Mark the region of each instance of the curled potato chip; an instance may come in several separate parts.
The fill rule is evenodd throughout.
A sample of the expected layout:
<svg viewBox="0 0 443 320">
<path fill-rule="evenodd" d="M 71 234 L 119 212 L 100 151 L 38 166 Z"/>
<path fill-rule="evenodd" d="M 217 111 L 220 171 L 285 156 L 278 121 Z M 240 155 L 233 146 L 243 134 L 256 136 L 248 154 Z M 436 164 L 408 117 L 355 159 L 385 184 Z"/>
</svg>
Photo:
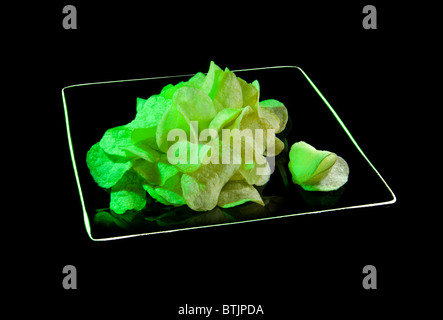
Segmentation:
<svg viewBox="0 0 443 320">
<path fill-rule="evenodd" d="M 153 199 L 165 205 L 170 205 L 172 204 L 163 197 L 163 196 L 158 193 L 156 188 L 148 184 L 143 184 L 143 187 Z"/>
<path fill-rule="evenodd" d="M 211 121 L 216 115 L 217 113 L 213 103 L 209 96 L 199 89 L 190 87 L 184 87 L 177 90 L 174 95 L 173 99 L 173 103 L 176 105 L 178 110 L 183 116 L 186 120 L 189 125 L 191 121 L 198 121 L 198 125 L 200 130 L 208 128 Z"/>
<path fill-rule="evenodd" d="M 257 106 L 259 97 L 259 92 L 257 88 L 253 85 L 248 83 L 242 79 L 241 78 L 237 78 L 240 84 L 242 92 L 242 96 L 243 102 L 242 106 L 244 107 L 249 106 L 254 108 Z"/>
<path fill-rule="evenodd" d="M 244 203 L 250 201 L 258 203 L 264 206 L 263 200 L 257 190 L 251 185 L 244 180 L 237 181 L 229 181 L 225 184 L 220 193 L 218 201 L 218 206 L 225 208 L 236 206 Z"/>
<path fill-rule="evenodd" d="M 181 174 L 175 174 L 165 181 L 165 183 L 161 186 L 152 186 L 148 184 L 143 185 L 144 189 L 148 192 L 150 196 L 159 202 L 163 204 L 168 205 L 180 206 L 186 204 L 183 196 L 180 182 L 181 178 Z"/>
<path fill-rule="evenodd" d="M 226 69 L 221 80 L 218 88 L 216 93 L 214 97 L 214 103 L 219 110 L 221 110 L 224 108 L 242 108 L 243 104 L 242 89 L 240 84 L 235 74 L 230 71 Z"/>
<path fill-rule="evenodd" d="M 237 134 L 234 129 L 245 130 L 250 130 L 254 138 L 254 148 L 262 147 L 259 153 L 262 153 L 268 156 L 274 156 L 279 154 L 284 149 L 284 145 L 282 141 L 275 137 L 275 131 L 268 121 L 260 118 L 257 109 L 248 106 L 243 108 L 241 114 L 237 117 L 233 123 L 227 127 L 232 130 L 233 134 Z M 274 125 L 280 129 L 278 124 L 280 120 L 273 114 L 270 115 L 275 118 Z"/>
<path fill-rule="evenodd" d="M 275 156 L 281 153 L 285 146 L 283 142 L 278 138 L 274 136 L 272 141 L 272 138 L 273 137 L 269 137 L 271 140 L 266 142 L 265 147 L 266 145 L 266 150 L 264 150 L 264 155 L 265 155 L 270 157 Z"/>
<path fill-rule="evenodd" d="M 181 184 L 185 201 L 190 208 L 196 211 L 207 211 L 213 209 L 217 204 L 220 193 L 223 187 L 230 179 L 239 168 L 240 164 L 216 164 L 208 163 L 210 164 L 203 165 L 197 170 L 191 173 L 183 174 L 181 180 Z"/>
<path fill-rule="evenodd" d="M 245 179 L 243 175 L 241 174 L 240 169 L 237 171 L 236 171 L 229 181 L 236 181 L 243 180 Z"/>
<path fill-rule="evenodd" d="M 127 126 L 131 128 L 147 128 L 156 127 L 166 111 L 173 102 L 160 95 L 154 95 L 149 98 L 145 100 L 146 99 L 137 98 L 137 103 L 136 107 L 137 113 L 135 119 L 128 124 Z"/>
<path fill-rule="evenodd" d="M 131 162 L 125 158 L 113 157 L 105 153 L 103 149 L 101 148 L 99 143 L 95 143 L 90 149 L 87 154 L 86 161 L 87 165 L 94 180 L 100 187 L 105 188 L 110 188 L 116 184 L 121 178 L 125 172 L 131 168 Z"/>
<path fill-rule="evenodd" d="M 219 67 L 212 61 L 211 60 L 209 69 L 207 74 L 203 82 L 200 86 L 200 89 L 204 92 L 213 100 L 218 89 L 220 83 L 224 75 L 224 74 L 223 70 Z"/>
<path fill-rule="evenodd" d="M 190 127 L 187 121 L 179 111 L 175 105 L 171 105 L 168 109 L 164 114 L 162 118 L 158 124 L 156 131 L 156 143 L 159 150 L 165 153 L 169 150 L 167 149 L 175 142 L 168 141 L 168 135 L 171 130 L 176 129 L 180 129 L 189 136 L 190 132 Z"/>
<path fill-rule="evenodd" d="M 126 147 L 122 149 L 128 152 L 126 155 L 127 157 L 131 157 L 131 155 L 139 157 L 145 160 L 150 162 L 154 162 L 159 161 L 160 157 L 159 153 L 155 150 L 148 146 L 147 145 L 142 148 L 135 145 L 134 145 Z"/>
<path fill-rule="evenodd" d="M 119 126 L 107 130 L 102 138 L 99 143 L 100 147 L 108 154 L 122 157 L 126 157 L 126 153 L 124 148 L 132 146 L 131 137 L 132 133 L 132 129 L 126 126 Z"/>
<path fill-rule="evenodd" d="M 247 106 L 241 110 L 241 113 L 235 120 L 228 128 L 232 130 L 233 129 L 237 129 L 242 130 L 247 129 L 251 130 L 258 129 L 263 129 L 263 125 L 261 124 L 259 120 L 257 111 L 252 107 L 251 106 Z"/>
<path fill-rule="evenodd" d="M 346 161 L 342 157 L 338 156 L 336 161 L 326 176 L 315 184 L 313 185 L 306 185 L 302 187 L 308 191 L 331 191 L 336 190 L 343 186 L 343 185 L 347 183 L 348 178 L 349 174 L 349 167 Z"/>
<path fill-rule="evenodd" d="M 305 190 L 312 191 L 331 191 L 340 188 L 347 180 L 349 172 L 349 169 L 346 163 L 341 157 L 339 162 L 339 157 L 334 153 L 327 151 L 318 150 L 302 141 L 292 144 L 289 154 L 290 160 L 288 166 L 291 173 L 293 183 L 301 185 Z"/>
<path fill-rule="evenodd" d="M 274 99 L 270 99 L 259 102 L 259 106 L 258 111 L 260 117 L 265 119 L 269 122 L 276 133 L 282 132 L 286 126 L 288 119 L 288 113 L 287 109 L 284 104 Z"/>
<path fill-rule="evenodd" d="M 266 161 L 265 164 L 260 165 L 260 164 L 255 163 L 252 165 L 243 165 L 239 168 L 239 172 L 248 183 L 252 185 L 260 186 L 264 185 L 268 182 L 270 178 L 271 172 L 269 165 Z"/>
<path fill-rule="evenodd" d="M 132 144 L 136 145 L 140 144 L 144 144 L 149 146 L 154 149 L 157 149 L 156 141 L 156 130 L 157 126 L 152 126 L 154 127 L 142 128 L 135 128 L 132 130 L 131 139 Z"/>
<path fill-rule="evenodd" d="M 216 130 L 218 132 L 237 118 L 237 117 L 242 111 L 242 109 L 225 108 L 216 114 L 216 115 L 212 120 L 209 126 L 209 128 Z"/>
<path fill-rule="evenodd" d="M 186 204 L 184 199 L 181 184 L 182 173 L 177 173 L 172 176 L 167 180 L 165 182 L 161 187 L 156 187 L 156 192 L 161 196 L 167 201 L 173 205 L 178 206 Z"/>
<path fill-rule="evenodd" d="M 122 214 L 129 210 L 139 210 L 143 209 L 146 204 L 146 192 L 143 187 L 139 176 L 131 170 L 126 172 L 118 182 L 117 184 L 112 187 L 111 192 L 110 209 L 116 213 Z"/>
<path fill-rule="evenodd" d="M 188 85 L 191 87 L 193 87 L 201 89 L 202 86 L 206 79 L 206 75 L 201 72 L 198 72 L 187 81 Z"/>
<path fill-rule="evenodd" d="M 133 161 L 132 165 L 132 169 L 142 177 L 145 181 L 147 183 L 154 186 L 160 185 L 162 181 L 162 178 L 157 163 L 153 163 L 148 161 L 146 161 L 143 159 L 137 159 Z"/>
</svg>

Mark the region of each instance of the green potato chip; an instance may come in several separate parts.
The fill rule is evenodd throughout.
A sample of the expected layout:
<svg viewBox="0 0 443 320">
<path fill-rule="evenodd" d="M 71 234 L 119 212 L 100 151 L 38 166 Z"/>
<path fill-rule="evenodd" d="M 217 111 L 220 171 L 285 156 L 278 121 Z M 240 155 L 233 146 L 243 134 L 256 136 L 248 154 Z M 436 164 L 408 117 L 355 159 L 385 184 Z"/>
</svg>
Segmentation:
<svg viewBox="0 0 443 320">
<path fill-rule="evenodd" d="M 187 81 L 188 85 L 192 87 L 201 89 L 202 86 L 206 79 L 206 75 L 201 72 L 198 72 Z"/>
<path fill-rule="evenodd" d="M 141 181 L 140 176 L 133 171 L 129 169 L 116 184 L 112 187 L 111 192 L 110 209 L 118 214 L 122 214 L 129 210 L 135 210 L 139 211 L 145 207 L 146 203 L 146 192 L 143 187 Z"/>
<path fill-rule="evenodd" d="M 225 108 L 216 114 L 216 116 L 212 119 L 210 123 L 209 128 L 216 130 L 218 132 L 233 121 L 241 114 L 242 110 L 242 109 Z"/>
<path fill-rule="evenodd" d="M 339 157 L 334 153 L 327 151 L 318 150 L 303 141 L 292 144 L 289 154 L 290 160 L 288 166 L 292 176 L 293 183 L 301 185 L 305 190 L 312 191 L 331 191 L 337 189 L 347 182 L 349 171 L 348 165 L 341 157 L 339 162 Z"/>
<path fill-rule="evenodd" d="M 94 180 L 100 187 L 105 188 L 110 188 L 116 184 L 120 180 L 124 173 L 131 168 L 131 162 L 124 158 L 113 156 L 115 157 L 109 155 L 100 147 L 100 143 L 95 143 L 90 149 L 87 154 L 86 158 L 86 162 L 92 176 Z"/>
<path fill-rule="evenodd" d="M 243 175 L 240 171 L 240 167 L 239 170 L 236 171 L 229 181 L 236 181 L 243 180 L 245 179 Z"/>
<path fill-rule="evenodd" d="M 135 157 L 139 157 L 145 160 L 150 162 L 154 162 L 159 161 L 160 157 L 160 154 L 149 146 L 148 145 L 144 145 L 143 147 L 133 145 L 125 148 L 121 148 L 126 151 L 127 151 L 126 156 L 129 157 L 133 156 Z"/>
<path fill-rule="evenodd" d="M 249 201 L 255 202 L 263 206 L 265 205 L 258 191 L 252 186 L 244 180 L 240 180 L 238 181 L 230 181 L 225 184 L 220 193 L 217 205 L 224 208 L 227 208 L 239 205 Z"/>
<path fill-rule="evenodd" d="M 127 156 L 125 148 L 132 146 L 131 137 L 132 133 L 132 129 L 124 125 L 125 126 L 120 126 L 112 128 L 107 130 L 102 138 L 99 143 L 100 146 L 106 154 L 113 155 L 123 157 Z"/>
<path fill-rule="evenodd" d="M 182 173 L 177 173 L 169 178 L 161 187 L 155 187 L 155 192 L 159 197 L 170 205 L 179 206 L 186 204 L 183 194 L 181 186 L 181 181 Z"/>
<path fill-rule="evenodd" d="M 254 80 L 251 84 L 252 85 L 255 87 L 258 92 L 258 96 L 260 93 L 260 86 L 258 80 Z"/>
<path fill-rule="evenodd" d="M 324 191 L 322 192 L 332 191 L 336 190 L 343 186 L 348 181 L 349 171 L 349 167 L 346 161 L 342 157 L 338 156 L 336 161 L 328 172 L 326 176 L 325 176 L 315 184 L 311 185 L 302 185 L 303 189 L 309 191 Z"/>
<path fill-rule="evenodd" d="M 261 186 L 265 184 L 269 181 L 271 173 L 271 169 L 265 157 L 256 154 L 254 159 L 254 163 L 250 164 L 246 164 L 244 163 L 240 166 L 239 171 L 245 181 L 251 185 Z"/>
<path fill-rule="evenodd" d="M 280 133 L 285 129 L 288 119 L 288 113 L 287 109 L 284 104 L 274 99 L 270 99 L 259 102 L 259 106 L 258 111 L 260 117 L 267 120 L 275 131 L 275 133 Z"/>
<path fill-rule="evenodd" d="M 242 106 L 244 107 L 249 106 L 255 108 L 257 107 L 259 96 L 259 91 L 258 91 L 256 86 L 253 85 L 248 83 L 244 80 L 240 78 L 237 77 L 238 81 L 239 81 L 242 92 L 242 97 L 243 101 Z"/>
<path fill-rule="evenodd" d="M 174 166 L 168 163 L 162 162 L 158 162 L 157 164 L 160 175 L 160 186 L 163 186 L 168 180 L 179 172 L 177 168 Z"/>
<path fill-rule="evenodd" d="M 166 100 L 171 102 L 176 91 L 181 88 L 190 86 L 191 85 L 187 82 L 182 81 L 175 85 L 169 84 L 164 87 L 161 92 L 160 95 L 166 99 Z"/>
<path fill-rule="evenodd" d="M 246 129 L 251 130 L 253 134 L 257 134 L 256 129 L 261 129 L 265 132 L 268 129 L 272 129 L 268 122 L 259 117 L 258 110 L 250 106 L 246 106 L 248 107 L 243 108 L 241 113 L 235 120 L 228 128 L 231 129 L 237 129 L 242 130 Z"/>
<path fill-rule="evenodd" d="M 199 169 L 191 173 L 183 174 L 181 180 L 181 184 L 184 198 L 187 204 L 192 210 L 199 211 L 207 211 L 212 209 L 217 205 L 220 192 L 225 185 L 239 168 L 240 164 L 214 164 L 210 163 L 201 166 Z"/>
<path fill-rule="evenodd" d="M 202 90 L 190 87 L 183 87 L 176 91 L 173 98 L 173 103 L 177 106 L 177 110 L 181 113 L 186 120 L 189 125 L 191 121 L 198 121 L 199 131 L 208 128 L 211 121 L 216 115 L 217 113 L 213 103 L 209 96 L 202 91 Z"/>
<path fill-rule="evenodd" d="M 147 153 L 145 159 L 150 160 L 148 159 L 152 159 L 157 162 L 160 156 L 160 152 L 156 142 L 156 135 L 157 127 L 150 127 L 148 128 L 136 128 L 132 130 L 131 140 L 132 144 L 136 147 L 135 150 L 140 152 Z M 131 148 L 126 148 L 126 150 L 131 151 Z"/>
<path fill-rule="evenodd" d="M 181 129 L 189 138 L 190 131 L 190 127 L 188 123 L 181 113 L 180 113 L 175 105 L 171 105 L 165 113 L 159 123 L 156 132 L 156 143 L 160 151 L 167 153 L 168 149 L 175 141 L 168 141 L 168 135 L 172 129 Z"/>
<path fill-rule="evenodd" d="M 142 99 L 144 98 L 137 97 L 136 102 L 136 109 L 137 113 L 141 112 L 147 99 Z"/>
<path fill-rule="evenodd" d="M 135 128 L 132 130 L 131 139 L 132 144 L 136 145 L 141 143 L 145 143 L 153 148 L 157 147 L 156 146 L 156 135 L 157 123 L 156 126 L 149 127 L 145 128 Z"/>
<path fill-rule="evenodd" d="M 159 185 L 162 183 L 162 179 L 160 171 L 157 163 L 150 162 L 140 158 L 141 159 L 137 159 L 132 162 L 132 169 L 137 173 L 144 179 L 144 183 L 147 183 L 154 186 Z"/>
<path fill-rule="evenodd" d="M 224 74 L 223 70 L 219 67 L 212 61 L 211 60 L 209 69 L 207 74 L 203 82 L 200 87 L 200 89 L 204 92 L 213 100 L 218 89 L 220 83 L 224 75 Z"/>
<path fill-rule="evenodd" d="M 164 97 L 160 95 L 153 95 L 147 99 L 137 98 L 137 104 L 136 108 L 137 112 L 135 119 L 128 124 L 127 127 L 132 128 L 147 128 L 156 127 L 163 116 L 171 104 L 172 102 Z"/>
<path fill-rule="evenodd" d="M 271 137 L 271 141 L 267 141 L 265 145 L 266 147 L 266 149 L 264 151 L 264 155 L 269 156 L 275 156 L 281 153 L 283 150 L 285 146 L 283 141 L 282 141 L 278 138 L 274 136 L 274 140 L 273 142 Z"/>
<path fill-rule="evenodd" d="M 289 165 L 294 183 L 302 185 L 314 184 L 324 177 L 334 164 L 337 158 L 337 155 L 328 151 L 324 151 L 318 150 L 303 141 L 292 144 L 289 155 L 290 159 Z"/>
<path fill-rule="evenodd" d="M 156 188 L 148 184 L 143 184 L 144 191 L 145 189 L 151 197 L 152 198 L 158 202 L 159 202 L 165 205 L 173 205 L 162 196 L 158 193 Z"/>
<path fill-rule="evenodd" d="M 216 93 L 214 97 L 214 103 L 219 112 L 221 110 L 224 108 L 242 108 L 243 104 L 242 89 L 240 83 L 234 73 L 233 73 L 226 68 L 223 75 Z"/>
<path fill-rule="evenodd" d="M 270 156 L 278 155 L 284 148 L 283 142 L 279 139 L 275 137 L 275 131 L 268 122 L 259 117 L 258 110 L 248 106 L 243 108 L 241 114 L 237 117 L 233 123 L 227 127 L 232 130 L 233 135 L 242 134 L 243 130 L 251 130 L 254 142 L 250 141 L 248 142 L 254 145 L 252 146 L 256 152 Z M 271 152 L 267 152 L 271 147 L 275 150 Z M 232 129 L 240 129 L 239 133 Z M 242 150 L 244 149 L 244 145 L 242 145 Z"/>
</svg>

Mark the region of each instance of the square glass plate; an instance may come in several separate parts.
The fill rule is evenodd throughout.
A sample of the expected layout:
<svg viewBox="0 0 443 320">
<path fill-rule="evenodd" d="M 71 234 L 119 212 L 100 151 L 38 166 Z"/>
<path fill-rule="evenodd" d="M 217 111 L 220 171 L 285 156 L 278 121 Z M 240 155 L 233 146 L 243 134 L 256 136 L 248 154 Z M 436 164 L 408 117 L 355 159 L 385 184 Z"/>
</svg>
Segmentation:
<svg viewBox="0 0 443 320">
<path fill-rule="evenodd" d="M 176 208 L 164 206 L 158 203 L 147 204 L 147 212 L 135 217 L 130 215 L 121 216 L 109 213 L 110 194 L 95 183 L 86 164 L 86 155 L 91 146 L 100 140 L 107 129 L 126 124 L 134 119 L 136 112 L 136 97 L 147 99 L 154 94 L 158 94 L 165 85 L 188 80 L 193 74 L 80 84 L 64 87 L 62 93 L 70 153 L 81 202 L 86 230 L 91 239 L 97 241 L 111 240 L 157 233 L 293 216 L 299 215 L 392 204 L 397 198 L 382 177 L 371 163 L 332 107 L 303 70 L 295 66 L 276 66 L 263 68 L 232 70 L 236 75 L 250 83 L 257 79 L 260 84 L 260 100 L 275 99 L 284 103 L 288 110 L 290 120 L 283 134 L 289 147 L 295 142 L 303 140 L 318 149 L 331 151 L 345 159 L 350 167 L 349 181 L 339 190 L 331 192 L 308 192 L 293 184 L 287 165 L 288 159 L 287 151 L 276 157 L 276 169 L 267 184 L 260 190 L 265 203 L 264 207 L 254 203 L 246 203 L 236 207 L 225 209 L 217 208 L 207 212 L 194 212 L 186 206 Z"/>
</svg>

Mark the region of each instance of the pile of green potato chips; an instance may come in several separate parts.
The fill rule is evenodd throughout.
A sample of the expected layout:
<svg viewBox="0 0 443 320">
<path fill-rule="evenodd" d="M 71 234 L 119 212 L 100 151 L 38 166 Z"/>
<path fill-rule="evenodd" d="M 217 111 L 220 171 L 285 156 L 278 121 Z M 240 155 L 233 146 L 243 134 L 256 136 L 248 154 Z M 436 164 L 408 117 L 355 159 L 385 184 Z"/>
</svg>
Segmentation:
<svg viewBox="0 0 443 320">
<path fill-rule="evenodd" d="M 272 170 L 266 158 L 278 155 L 284 149 L 284 143 L 274 135 L 283 131 L 288 121 L 288 113 L 284 104 L 274 99 L 259 101 L 260 91 L 258 81 L 248 83 L 227 69 L 223 70 L 212 61 L 208 73 L 197 73 L 187 81 L 165 86 L 160 93 L 145 99 L 137 98 L 135 119 L 128 124 L 108 129 L 100 141 L 93 145 L 87 153 L 87 165 L 94 180 L 99 186 L 110 191 L 110 210 L 120 215 L 130 210 L 140 211 L 146 206 L 148 196 L 167 206 L 187 206 L 196 211 L 208 211 L 218 206 L 224 208 L 236 206 L 249 201 L 265 205 L 255 186 L 265 185 L 270 178 Z M 316 176 L 316 181 L 310 181 L 307 177 L 294 178 L 294 173 L 303 176 L 303 170 L 293 169 L 298 166 L 296 161 L 291 159 L 290 167 L 294 183 L 315 185 L 324 178 L 338 159 L 322 154 L 319 158 L 313 157 L 315 164 L 305 169 Z M 310 156 L 309 152 L 302 148 L 293 152 L 301 157 Z M 235 147 L 235 141 L 240 141 L 239 149 Z"/>
</svg>

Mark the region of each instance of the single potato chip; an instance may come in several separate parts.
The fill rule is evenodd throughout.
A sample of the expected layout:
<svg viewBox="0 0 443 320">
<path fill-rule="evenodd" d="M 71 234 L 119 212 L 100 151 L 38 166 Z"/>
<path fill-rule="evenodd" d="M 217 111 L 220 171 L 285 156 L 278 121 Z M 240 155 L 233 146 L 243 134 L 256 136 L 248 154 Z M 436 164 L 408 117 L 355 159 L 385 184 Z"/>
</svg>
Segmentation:
<svg viewBox="0 0 443 320">
<path fill-rule="evenodd" d="M 159 123 L 156 132 L 156 142 L 159 150 L 165 153 L 169 150 L 167 149 L 176 141 L 169 141 L 167 140 L 169 132 L 174 129 L 180 129 L 184 131 L 189 138 L 190 134 L 190 127 L 188 123 L 181 113 L 180 113 L 175 105 L 171 105 L 165 113 Z"/>
<path fill-rule="evenodd" d="M 287 109 L 284 104 L 274 99 L 270 99 L 259 102 L 259 106 L 258 111 L 260 117 L 266 119 L 272 126 L 276 133 L 280 133 L 285 129 L 288 119 L 288 113 Z"/>
<path fill-rule="evenodd" d="M 241 109 L 226 108 L 217 113 L 217 114 L 212 120 L 209 126 L 209 128 L 216 130 L 218 132 L 233 121 L 241 114 L 242 110 L 243 109 Z"/>
<path fill-rule="evenodd" d="M 208 163 L 210 164 L 203 165 L 197 170 L 191 173 L 183 174 L 181 181 L 184 199 L 190 208 L 196 211 L 207 211 L 212 209 L 217 205 L 220 192 L 225 185 L 239 168 L 240 164 L 216 164 Z"/>
<path fill-rule="evenodd" d="M 142 177 L 145 181 L 147 183 L 154 186 L 159 185 L 161 184 L 162 180 L 161 176 L 157 163 L 153 163 L 140 158 L 133 161 L 132 165 L 132 169 Z"/>
<path fill-rule="evenodd" d="M 112 157 L 105 153 L 103 149 L 100 147 L 100 143 L 95 143 L 90 149 L 87 154 L 86 161 L 91 174 L 94 180 L 100 187 L 105 188 L 110 188 L 116 184 L 121 178 L 127 170 L 128 171 L 131 167 L 131 162 L 126 160 L 125 158 Z"/>
<path fill-rule="evenodd" d="M 225 208 L 227 208 L 239 205 L 249 201 L 255 202 L 263 206 L 265 205 L 260 195 L 256 189 L 244 180 L 239 181 L 230 181 L 225 184 L 220 193 L 218 201 L 218 206 Z"/>
<path fill-rule="evenodd" d="M 214 98 L 214 102 L 216 106 L 219 110 L 218 111 L 224 108 L 242 108 L 243 103 L 242 90 L 241 86 L 235 74 L 230 71 L 226 69 L 220 83 Z"/>
<path fill-rule="evenodd" d="M 293 183 L 301 185 L 305 190 L 312 191 L 331 191 L 337 189 L 347 182 L 349 172 L 349 168 L 345 161 L 341 158 L 340 162 L 335 166 L 339 158 L 336 154 L 331 152 L 318 150 L 303 141 L 292 144 L 289 154 L 290 160 L 288 166 L 292 176 Z"/>
<path fill-rule="evenodd" d="M 162 203 L 168 205 L 180 206 L 186 204 L 182 192 L 181 183 L 180 185 L 181 177 L 181 172 L 172 176 L 159 187 L 153 187 L 148 185 L 144 185 L 144 188 L 153 198 Z"/>
<path fill-rule="evenodd" d="M 255 108 L 257 107 L 259 96 L 259 92 L 255 86 L 251 84 L 248 83 L 242 79 L 237 77 L 241 87 L 242 93 L 243 104 L 241 105 L 244 107 L 249 106 Z"/>
<path fill-rule="evenodd" d="M 213 100 L 218 89 L 220 83 L 224 75 L 224 74 L 223 70 L 219 67 L 212 61 L 211 60 L 209 69 L 207 74 L 202 84 L 201 83 L 200 89 L 204 92 Z"/>
<path fill-rule="evenodd" d="M 156 127 L 166 111 L 173 102 L 160 95 L 154 95 L 147 99 L 137 98 L 137 103 L 136 107 L 137 113 L 135 119 L 128 124 L 127 126 L 131 128 L 147 128 Z"/>
<path fill-rule="evenodd" d="M 342 157 L 338 156 L 336 161 L 326 176 L 315 184 L 311 185 L 302 185 L 303 189 L 309 191 L 322 191 L 324 192 L 329 191 L 333 191 L 338 189 L 347 183 L 349 174 L 349 167 L 346 161 Z"/>
<path fill-rule="evenodd" d="M 103 151 L 110 155 L 114 155 L 122 157 L 126 157 L 126 153 L 124 149 L 125 148 L 132 146 L 131 137 L 132 133 L 132 129 L 127 126 L 119 126 L 107 130 L 102 138 L 99 143 L 99 144 Z"/>
<path fill-rule="evenodd" d="M 146 192 L 142 186 L 139 176 L 131 170 L 126 172 L 117 184 L 112 187 L 111 192 L 110 209 L 118 214 L 122 214 L 129 210 L 140 210 L 144 208 L 146 204 Z"/>
<path fill-rule="evenodd" d="M 189 125 L 191 121 L 198 121 L 199 131 L 208 128 L 211 121 L 216 115 L 217 113 L 213 103 L 209 96 L 202 91 L 202 90 L 190 87 L 184 87 L 177 90 L 174 95 L 173 99 L 173 103 L 176 105 L 178 110 L 183 116 L 186 120 Z"/>
</svg>

